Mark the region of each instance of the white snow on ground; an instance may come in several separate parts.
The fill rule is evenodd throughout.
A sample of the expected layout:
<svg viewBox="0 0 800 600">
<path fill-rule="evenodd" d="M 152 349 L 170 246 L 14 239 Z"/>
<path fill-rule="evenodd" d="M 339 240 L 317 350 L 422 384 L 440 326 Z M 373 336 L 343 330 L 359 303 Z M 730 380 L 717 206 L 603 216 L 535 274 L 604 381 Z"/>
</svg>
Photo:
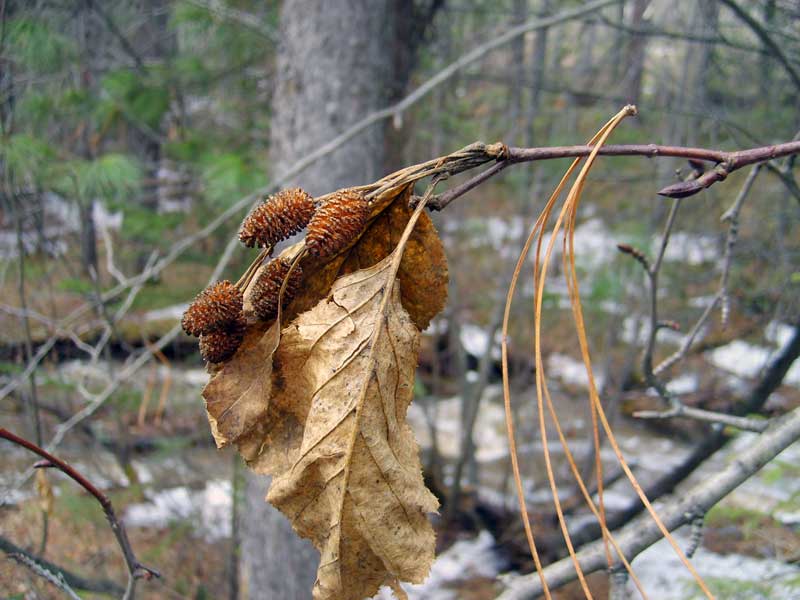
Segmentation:
<svg viewBox="0 0 800 600">
<path fill-rule="evenodd" d="M 779 347 L 783 347 L 788 344 L 794 330 L 793 326 L 776 321 L 771 321 L 767 326 L 765 330 L 765 336 L 767 340 Z"/>
<path fill-rule="evenodd" d="M 728 344 L 706 353 L 707 358 L 714 366 L 744 378 L 756 378 L 775 352 L 771 349 L 755 345 L 739 340 L 734 340 Z M 796 362 L 785 375 L 784 384 L 800 387 L 800 362 Z"/>
<path fill-rule="evenodd" d="M 482 531 L 475 539 L 459 541 L 437 557 L 432 567 L 430 575 L 424 583 L 419 585 L 401 584 L 411 600 L 458 600 L 459 596 L 455 590 L 451 589 L 454 583 L 461 582 L 477 577 L 495 578 L 506 566 L 494 550 L 495 540 L 489 532 Z M 383 587 L 375 598 L 379 600 L 390 600 L 395 597 L 388 587 Z"/>
<path fill-rule="evenodd" d="M 721 555 L 700 547 L 691 561 L 717 597 L 729 600 L 768 600 L 798 598 L 797 580 L 800 575 L 800 567 L 779 560 L 759 559 L 736 554 Z M 689 573 L 666 541 L 661 540 L 636 558 L 632 565 L 646 592 L 661 600 L 689 600 L 705 598 Z M 637 599 L 641 597 L 630 580 L 628 584 L 630 598 Z M 682 548 L 688 546 L 687 536 L 680 533 L 676 536 Z"/>
<path fill-rule="evenodd" d="M 209 541 L 231 536 L 231 486 L 228 480 L 209 480 L 203 490 L 193 490 L 184 486 L 164 490 L 156 493 L 146 492 L 149 497 L 147 502 L 128 506 L 124 514 L 125 524 L 129 527 L 165 527 L 171 522 L 182 520 L 190 520 L 198 531 Z"/>
<path fill-rule="evenodd" d="M 182 303 L 158 309 L 155 309 L 144 313 L 143 318 L 144 322 L 167 320 L 173 320 L 180 321 L 189 304 L 187 303 Z"/>
<path fill-rule="evenodd" d="M 666 385 L 667 389 L 671 394 L 682 395 L 693 393 L 697 391 L 699 387 L 699 378 L 697 374 L 691 373 L 687 373 L 681 375 L 670 381 Z"/>
<path fill-rule="evenodd" d="M 487 462 L 506 456 L 508 452 L 505 430 L 505 414 L 502 406 L 487 400 L 500 394 L 500 385 L 487 386 L 480 405 L 473 435 L 476 447 L 476 459 L 480 462 Z M 438 449 L 442 456 L 449 459 L 454 459 L 460 456 L 461 431 L 461 412 L 462 402 L 460 396 L 437 401 L 435 406 L 437 427 Z M 409 408 L 407 418 L 421 447 L 426 448 L 431 446 L 430 432 L 426 424 L 424 410 L 420 402 L 413 402 Z"/>
<path fill-rule="evenodd" d="M 460 326 L 460 340 L 463 347 L 468 354 L 477 357 L 482 357 L 486 352 L 488 348 L 489 342 L 488 336 L 485 330 L 477 325 L 467 323 Z M 492 357 L 496 360 L 500 360 L 500 348 L 501 338 L 500 331 L 496 333 L 492 349 Z"/>
<path fill-rule="evenodd" d="M 684 232 L 673 232 L 670 237 L 670 241 L 665 253 L 665 259 L 695 265 L 716 261 L 720 255 L 720 248 L 716 237 L 708 235 L 695 235 Z M 661 243 L 659 238 L 653 240 L 652 255 L 656 254 Z"/>
<path fill-rule="evenodd" d="M 583 387 L 588 389 L 589 385 L 588 376 L 583 361 L 573 358 L 568 355 L 557 353 L 552 353 L 547 360 L 547 376 L 559 379 L 565 384 Z M 595 385 L 597 389 L 602 388 L 604 380 L 603 376 L 594 372 Z"/>
</svg>

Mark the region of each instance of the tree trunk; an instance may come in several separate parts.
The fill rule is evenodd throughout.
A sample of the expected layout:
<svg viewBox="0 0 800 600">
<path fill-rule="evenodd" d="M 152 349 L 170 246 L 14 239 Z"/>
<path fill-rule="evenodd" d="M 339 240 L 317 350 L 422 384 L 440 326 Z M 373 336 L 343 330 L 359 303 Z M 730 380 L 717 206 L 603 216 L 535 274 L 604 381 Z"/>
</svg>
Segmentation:
<svg viewBox="0 0 800 600">
<path fill-rule="evenodd" d="M 391 0 L 341 0 L 325 2 L 314 0 L 286 0 L 280 20 L 281 43 L 277 61 L 277 78 L 274 96 L 269 169 L 273 177 L 280 177 L 297 161 L 359 120 L 387 103 L 393 68 L 390 10 Z M 269 480 L 248 472 L 241 526 L 242 536 L 240 570 L 242 597 L 253 600 L 272 599 L 288 600 L 310 598 L 319 556 L 308 541 L 299 539 L 284 516 L 264 501 Z M 378 124 L 341 146 L 339 150 L 314 164 L 287 185 L 299 185 L 315 196 L 341 187 L 373 181 L 381 175 L 385 149 L 384 126 Z"/>
<path fill-rule="evenodd" d="M 623 91 L 626 101 L 635 104 L 639 104 L 641 91 L 646 51 L 647 36 L 634 33 L 628 45 L 626 62 L 628 69 L 623 86 Z M 644 14 L 651 0 L 633 0 L 633 12 L 630 25 L 635 29 L 641 28 L 644 24 Z"/>
</svg>

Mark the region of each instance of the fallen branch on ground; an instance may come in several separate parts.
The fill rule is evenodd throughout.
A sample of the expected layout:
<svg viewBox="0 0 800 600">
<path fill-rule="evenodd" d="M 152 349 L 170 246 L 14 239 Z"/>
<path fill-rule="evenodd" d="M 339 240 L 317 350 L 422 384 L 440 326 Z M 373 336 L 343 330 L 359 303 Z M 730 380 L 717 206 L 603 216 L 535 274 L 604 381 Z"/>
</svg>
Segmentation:
<svg viewBox="0 0 800 600">
<path fill-rule="evenodd" d="M 800 440 L 800 407 L 776 421 L 764 432 L 724 470 L 691 489 L 663 507 L 659 512 L 666 526 L 671 530 L 692 522 L 695 517 L 706 514 L 709 509 L 755 473 L 791 444 Z M 626 557 L 632 559 L 653 544 L 661 539 L 662 535 L 653 522 L 638 519 L 622 529 L 616 538 Z M 519 600 L 537 598 L 542 592 L 538 574 L 532 574 L 512 579 L 507 585 L 507 590 L 500 596 L 500 600 Z M 606 568 L 606 559 L 602 542 L 598 541 L 579 551 L 577 557 L 583 572 L 590 573 Z M 571 559 L 563 559 L 543 569 L 543 574 L 549 586 L 556 588 L 577 578 Z"/>
</svg>

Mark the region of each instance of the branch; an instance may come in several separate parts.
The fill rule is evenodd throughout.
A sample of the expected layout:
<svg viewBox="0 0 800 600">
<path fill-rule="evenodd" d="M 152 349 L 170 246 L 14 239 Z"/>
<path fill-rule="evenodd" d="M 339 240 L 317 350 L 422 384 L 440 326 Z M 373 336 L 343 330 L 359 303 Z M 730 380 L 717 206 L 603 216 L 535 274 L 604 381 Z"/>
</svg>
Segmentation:
<svg viewBox="0 0 800 600">
<path fill-rule="evenodd" d="M 124 589 L 115 582 L 108 580 L 90 580 L 84 578 L 50 562 L 45 559 L 30 553 L 0 535 L 0 550 L 9 555 L 21 556 L 25 557 L 30 561 L 34 562 L 44 569 L 57 576 L 63 578 L 67 585 L 75 589 L 104 594 L 119 596 L 124 593 Z"/>
<path fill-rule="evenodd" d="M 118 40 L 124 52 L 134 61 L 137 71 L 142 75 L 145 71 L 144 63 L 141 57 L 133 47 L 128 39 L 120 30 L 109 14 L 100 5 L 96 4 L 94 0 L 85 0 L 87 7 L 95 12 L 103 21 L 108 29 Z"/>
<path fill-rule="evenodd" d="M 668 504 L 661 511 L 662 518 L 668 529 L 674 530 L 702 515 L 786 448 L 800 439 L 800 407 L 778 420 L 759 436 L 753 444 L 738 455 L 737 460 L 716 475 L 697 485 Z M 653 544 L 661 539 L 662 535 L 654 523 L 637 521 L 626 526 L 616 538 L 627 559 L 632 559 Z M 513 579 L 508 585 L 508 589 L 500 596 L 500 600 L 519 600 L 539 597 L 541 593 L 541 585 L 537 575 L 527 575 Z M 544 568 L 544 576 L 549 586 L 557 588 L 575 579 L 576 575 L 571 559 L 563 559 Z M 595 542 L 578 553 L 579 564 L 586 574 L 606 568 L 606 561 L 602 542 Z"/>
<path fill-rule="evenodd" d="M 62 591 L 68 597 L 72 600 L 81 600 L 80 598 L 65 580 L 62 574 L 57 574 L 52 572 L 24 554 L 13 553 L 8 555 L 17 562 L 26 567 L 36 575 L 44 579 Z"/>
<path fill-rule="evenodd" d="M 238 24 L 266 39 L 274 43 L 279 43 L 279 35 L 276 30 L 265 25 L 257 16 L 234 8 L 226 5 L 218 0 L 183 0 L 193 6 L 207 11 L 223 20 Z"/>
<path fill-rule="evenodd" d="M 142 578 L 147 580 L 160 577 L 159 572 L 143 565 L 137 560 L 130 543 L 124 525 L 117 517 L 112 504 L 108 497 L 106 496 L 80 473 L 64 461 L 51 454 L 37 445 L 5 429 L 0 427 L 0 437 L 25 448 L 45 459 L 36 464 L 36 468 L 57 468 L 76 482 L 95 498 L 101 506 L 122 551 L 128 571 L 129 579 L 124 598 L 133 598 L 136 580 Z"/>
<path fill-rule="evenodd" d="M 756 34 L 765 46 L 771 50 L 777 60 L 783 65 L 795 86 L 800 90 L 800 74 L 791 63 L 779 46 L 771 37 L 766 29 L 756 20 L 733 0 L 720 0 L 721 3 L 727 7 Z"/>
<path fill-rule="evenodd" d="M 727 324 L 729 308 L 729 300 L 727 287 L 732 259 L 733 251 L 738 235 L 738 218 L 741 208 L 751 189 L 760 170 L 761 165 L 757 164 L 750 172 L 733 204 L 721 217 L 721 221 L 730 222 L 726 243 L 719 289 L 703 312 L 682 341 L 680 347 L 672 354 L 666 358 L 654 368 L 653 374 L 658 375 L 685 357 L 697 337 L 703 329 L 718 303 L 722 302 L 722 319 L 723 327 Z"/>
<path fill-rule="evenodd" d="M 768 428 L 768 421 L 737 416 L 718 412 L 689 407 L 677 401 L 673 407 L 665 411 L 637 411 L 633 413 L 633 417 L 643 419 L 668 419 L 678 417 L 688 418 L 705 422 L 716 423 L 736 428 L 742 430 L 757 432 L 762 432 Z"/>
<path fill-rule="evenodd" d="M 735 403 L 731 414 L 738 416 L 743 416 L 759 412 L 775 389 L 780 386 L 786 374 L 793 363 L 800 355 L 800 322 L 796 322 L 793 337 L 769 364 L 761 379 L 743 401 Z M 669 472 L 661 476 L 645 488 L 645 495 L 653 501 L 671 492 L 710 457 L 725 446 L 732 436 L 723 429 L 711 430 L 684 460 Z M 616 512 L 609 516 L 607 522 L 610 530 L 623 526 L 643 511 L 644 505 L 636 499 L 628 508 Z M 601 534 L 598 522 L 589 522 L 573 538 L 577 546 L 584 544 L 599 538 Z"/>
</svg>

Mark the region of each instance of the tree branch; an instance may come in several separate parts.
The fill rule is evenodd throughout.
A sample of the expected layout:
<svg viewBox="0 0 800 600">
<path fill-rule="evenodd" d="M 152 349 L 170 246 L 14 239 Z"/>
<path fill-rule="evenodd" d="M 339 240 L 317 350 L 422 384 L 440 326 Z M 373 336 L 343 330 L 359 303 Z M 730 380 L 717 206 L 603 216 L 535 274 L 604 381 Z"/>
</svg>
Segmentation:
<svg viewBox="0 0 800 600">
<path fill-rule="evenodd" d="M 768 421 L 743 417 L 712 411 L 695 408 L 687 406 L 682 403 L 676 403 L 673 407 L 665 411 L 637 411 L 633 413 L 632 417 L 643 419 L 667 419 L 679 417 L 688 418 L 705 422 L 721 424 L 743 430 L 757 432 L 762 432 L 768 428 Z"/>
<path fill-rule="evenodd" d="M 771 50 L 777 60 L 782 64 L 795 86 L 800 90 L 800 74 L 791 63 L 779 46 L 772 38 L 764 27 L 747 12 L 733 0 L 720 0 L 721 3 L 726 6 L 742 21 L 751 29 L 762 42 L 767 47 Z"/>
<path fill-rule="evenodd" d="M 98 593 L 119 596 L 123 594 L 125 590 L 115 582 L 108 580 L 90 580 L 69 571 L 27 551 L 0 535 L 0 550 L 9 555 L 23 556 L 37 564 L 51 573 L 61 577 L 71 588 L 81 590 Z"/>
<path fill-rule="evenodd" d="M 57 468 L 76 482 L 95 498 L 101 506 L 122 551 L 128 571 L 129 579 L 124 598 L 132 598 L 134 593 L 136 580 L 142 578 L 147 580 L 160 577 L 159 572 L 143 565 L 137 560 L 127 535 L 124 525 L 117 517 L 112 504 L 108 497 L 70 465 L 32 442 L 18 436 L 4 428 L 0 427 L 0 437 L 27 449 L 45 459 L 36 464 L 36 468 Z"/>
<path fill-rule="evenodd" d="M 694 520 L 697 516 L 702 515 L 791 444 L 800 439 L 800 407 L 775 422 L 748 448 L 739 454 L 736 460 L 721 472 L 697 485 L 668 504 L 660 511 L 663 521 L 670 531 Z M 661 538 L 662 534 L 653 522 L 638 520 L 627 525 L 616 538 L 626 557 L 632 559 Z M 541 594 L 541 584 L 537 575 L 526 575 L 514 579 L 508 585 L 508 589 L 500 596 L 500 600 L 518 600 L 536 598 Z M 544 577 L 553 589 L 559 587 L 577 578 L 571 559 L 563 559 L 544 568 Z M 590 573 L 606 568 L 606 563 L 603 544 L 598 541 L 580 551 L 577 556 L 584 573 Z"/>
</svg>

